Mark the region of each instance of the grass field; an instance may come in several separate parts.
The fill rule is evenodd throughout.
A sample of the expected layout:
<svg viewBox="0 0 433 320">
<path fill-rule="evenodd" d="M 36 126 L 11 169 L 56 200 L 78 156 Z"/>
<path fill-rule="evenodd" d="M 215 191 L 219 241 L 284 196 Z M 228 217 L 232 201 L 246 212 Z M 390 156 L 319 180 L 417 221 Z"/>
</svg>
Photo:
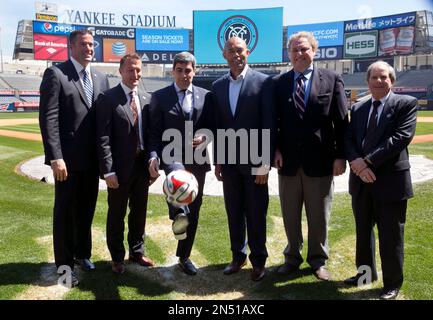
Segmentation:
<svg viewBox="0 0 433 320">
<path fill-rule="evenodd" d="M 53 186 L 17 175 L 13 170 L 19 162 L 43 154 L 41 143 L 4 137 L 0 137 L 0 259 L 0 299 L 153 299 L 175 300 L 194 299 L 376 299 L 381 286 L 381 280 L 368 289 L 346 288 L 341 281 L 354 273 L 355 227 L 348 194 L 335 194 L 329 233 L 330 252 L 329 268 L 333 275 L 333 280 L 326 283 L 316 281 L 305 262 L 296 277 L 289 278 L 276 274 L 276 267 L 283 262 L 282 252 L 286 243 L 278 197 L 271 197 L 268 215 L 268 246 L 267 276 L 258 284 L 249 280 L 250 265 L 238 274 L 230 276 L 221 275 L 223 268 L 230 260 L 230 255 L 227 221 L 222 197 L 205 197 L 201 212 L 198 231 L 191 259 L 200 267 L 197 277 L 188 277 L 178 270 L 174 257 L 176 243 L 171 233 L 170 222 L 166 214 L 166 205 L 162 196 L 150 195 L 146 228 L 146 254 L 158 264 L 149 270 L 127 264 L 127 272 L 120 277 L 114 275 L 111 271 L 109 262 L 110 258 L 105 244 L 106 202 L 106 192 L 100 192 L 93 227 L 93 258 L 98 271 L 90 273 L 79 273 L 80 286 L 69 291 L 55 284 L 51 237 L 53 196 Z M 402 290 L 402 299 L 433 299 L 433 275 L 430 271 L 433 264 L 433 181 L 415 185 L 415 198 L 409 201 L 405 234 L 405 280 Z M 433 142 L 409 146 L 411 154 L 425 154 L 433 160 Z M 31 130 L 36 127 L 24 125 L 18 130 Z M 306 235 L 306 227 L 304 222 L 304 238 Z"/>
</svg>

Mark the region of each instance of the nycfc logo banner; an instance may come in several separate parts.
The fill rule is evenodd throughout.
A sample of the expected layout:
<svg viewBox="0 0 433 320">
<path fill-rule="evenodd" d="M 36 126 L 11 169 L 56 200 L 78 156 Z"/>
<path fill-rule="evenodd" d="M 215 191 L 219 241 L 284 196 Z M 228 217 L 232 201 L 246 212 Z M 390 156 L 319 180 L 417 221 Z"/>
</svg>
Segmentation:
<svg viewBox="0 0 433 320">
<path fill-rule="evenodd" d="M 244 40 L 247 45 L 249 50 L 253 52 L 257 44 L 258 40 L 258 31 L 256 26 L 252 20 L 245 16 L 239 15 L 235 15 L 237 16 L 232 16 L 225 20 L 221 25 L 218 31 L 217 38 L 219 46 L 223 51 L 225 42 L 232 37 L 238 37 Z"/>
</svg>

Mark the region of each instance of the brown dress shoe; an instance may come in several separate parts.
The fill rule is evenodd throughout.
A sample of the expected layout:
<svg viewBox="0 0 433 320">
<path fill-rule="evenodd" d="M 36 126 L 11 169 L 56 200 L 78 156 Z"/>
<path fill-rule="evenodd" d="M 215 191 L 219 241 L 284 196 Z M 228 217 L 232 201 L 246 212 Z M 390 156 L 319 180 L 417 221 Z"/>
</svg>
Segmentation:
<svg viewBox="0 0 433 320">
<path fill-rule="evenodd" d="M 315 277 L 320 280 L 326 281 L 330 280 L 330 274 L 327 269 L 323 266 L 321 266 L 321 267 L 315 270 L 314 273 Z"/>
<path fill-rule="evenodd" d="M 129 261 L 139 264 L 140 266 L 149 267 L 153 266 L 156 264 L 151 259 L 145 256 L 140 254 L 135 254 L 137 255 L 130 255 L 129 257 Z"/>
<path fill-rule="evenodd" d="M 242 261 L 244 262 L 239 262 L 233 261 L 228 265 L 226 267 L 223 272 L 226 275 L 228 275 L 239 272 L 246 264 L 246 260 Z"/>
<path fill-rule="evenodd" d="M 259 281 L 262 280 L 265 275 L 265 268 L 263 267 L 256 267 L 254 268 L 253 268 L 250 277 L 251 275 L 251 280 L 255 281 Z"/>
<path fill-rule="evenodd" d="M 117 274 L 123 274 L 125 271 L 125 267 L 124 262 L 114 262 L 113 260 L 112 267 L 112 271 Z"/>
</svg>

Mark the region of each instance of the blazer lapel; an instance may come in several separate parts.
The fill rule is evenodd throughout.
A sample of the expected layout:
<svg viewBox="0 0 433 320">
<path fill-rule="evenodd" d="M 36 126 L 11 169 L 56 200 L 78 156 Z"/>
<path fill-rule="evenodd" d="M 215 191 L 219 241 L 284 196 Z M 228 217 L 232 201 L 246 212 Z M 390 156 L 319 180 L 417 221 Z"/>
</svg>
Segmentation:
<svg viewBox="0 0 433 320">
<path fill-rule="evenodd" d="M 359 150 L 362 150 L 362 142 L 364 139 L 366 132 L 367 125 L 370 108 L 372 101 L 373 100 L 369 99 L 361 106 L 359 111 L 358 126 L 358 130 L 363 134 L 357 134 L 357 144 L 359 148 Z"/>
<path fill-rule="evenodd" d="M 192 120 L 194 124 L 196 124 L 198 120 L 199 120 L 203 109 L 204 103 L 204 97 L 201 96 L 196 88 L 193 85 L 193 92 L 192 111 L 193 113 L 191 119 Z"/>
<path fill-rule="evenodd" d="M 128 118 L 132 127 L 134 126 L 134 123 L 132 111 L 130 106 L 129 97 L 126 96 L 125 92 L 122 87 L 120 83 L 118 86 L 119 94 L 120 97 L 123 97 L 120 103 L 120 104 L 127 115 Z"/>
<path fill-rule="evenodd" d="M 101 92 L 102 92 L 101 87 L 101 82 L 97 73 L 91 68 L 91 76 L 93 84 L 93 101 L 97 101 L 96 100 Z"/>
<path fill-rule="evenodd" d="M 306 113 L 313 113 L 318 110 L 317 109 L 309 106 L 313 105 L 317 105 L 318 101 L 317 96 L 319 94 L 322 80 L 322 75 L 320 71 L 318 68 L 314 68 L 310 79 L 311 83 L 311 87 L 310 94 L 308 98 L 308 101 L 306 109 Z"/>
<path fill-rule="evenodd" d="M 230 82 L 229 77 L 230 76 L 226 75 L 222 82 L 222 85 L 221 100 L 223 103 L 223 108 L 224 108 L 226 113 L 232 118 L 234 117 L 232 113 L 230 105 L 229 92 L 229 86 Z"/>
<path fill-rule="evenodd" d="M 390 95 L 386 101 L 379 119 L 378 127 L 376 129 L 375 140 L 373 141 L 377 142 L 380 140 L 388 124 L 388 118 L 391 113 L 392 113 L 393 109 L 392 107 L 394 104 L 393 99 L 394 101 L 395 94 L 391 91 Z"/>
<path fill-rule="evenodd" d="M 80 77 L 77 72 L 71 60 L 67 60 L 69 61 L 69 65 L 70 73 L 73 74 L 72 81 L 75 86 L 77 89 L 83 101 L 88 109 L 90 109 L 91 105 L 90 106 L 84 91 L 84 89 L 82 84 L 80 80 Z"/>
</svg>

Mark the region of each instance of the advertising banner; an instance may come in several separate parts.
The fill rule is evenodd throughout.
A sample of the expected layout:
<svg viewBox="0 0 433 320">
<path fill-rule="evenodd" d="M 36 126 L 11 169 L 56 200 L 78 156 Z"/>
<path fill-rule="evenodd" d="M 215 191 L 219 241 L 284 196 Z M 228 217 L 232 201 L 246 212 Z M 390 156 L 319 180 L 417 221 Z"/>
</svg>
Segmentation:
<svg viewBox="0 0 433 320">
<path fill-rule="evenodd" d="M 395 28 L 380 30 L 379 33 L 379 43 L 378 56 L 397 55 L 411 54 L 413 52 L 415 33 L 415 26 L 409 26 L 407 27 Z"/>
<path fill-rule="evenodd" d="M 98 36 L 102 37 L 117 38 L 131 39 L 135 39 L 135 28 L 125 28 L 105 27 L 91 26 L 91 27 L 86 28 L 92 32 L 94 37 L 98 37 Z"/>
<path fill-rule="evenodd" d="M 364 32 L 350 33 L 346 33 L 344 39 L 344 59 L 348 59 L 374 57 L 377 55 L 377 31 L 366 31 Z"/>
<path fill-rule="evenodd" d="M 341 44 L 341 46 L 319 47 L 316 52 L 314 59 L 315 61 L 326 60 L 336 60 L 343 59 L 343 47 Z M 288 48 L 283 48 L 283 62 L 289 62 Z"/>
<path fill-rule="evenodd" d="M 407 26 L 415 25 L 416 21 L 416 12 L 408 12 L 410 13 L 405 13 L 387 16 L 379 17 L 375 17 L 357 20 L 345 21 L 344 26 L 344 32 L 355 32 L 367 30 L 378 30 L 392 28 Z"/>
<path fill-rule="evenodd" d="M 119 62 L 122 57 L 126 54 L 135 52 L 135 41 L 130 39 L 121 39 L 103 38 L 103 62 Z"/>
<path fill-rule="evenodd" d="M 189 51 L 189 37 L 190 29 L 136 29 L 136 50 L 143 51 L 175 51 L 179 52 L 184 51 Z"/>
<path fill-rule="evenodd" d="M 138 51 L 138 53 L 141 57 L 142 63 L 145 64 L 150 64 L 154 63 L 161 64 L 172 64 L 174 57 L 178 52 L 179 51 Z"/>
<path fill-rule="evenodd" d="M 39 60 L 64 61 L 68 59 L 68 41 L 66 36 L 47 35 L 34 33 L 33 37 L 34 41 L 34 60 Z"/>
<path fill-rule="evenodd" d="M 225 64 L 227 63 L 222 54 L 223 48 L 226 41 L 231 37 L 236 36 L 244 39 L 251 53 L 248 59 L 248 63 L 263 63 L 282 62 L 283 26 L 282 27 L 283 15 L 283 8 L 264 8 L 260 9 L 234 10 L 193 11 L 194 50 L 198 64 Z"/>
<path fill-rule="evenodd" d="M 287 27 L 287 34 L 286 45 L 291 35 L 300 31 L 306 31 L 311 32 L 319 43 L 319 47 L 334 46 L 342 46 L 344 38 L 344 21 L 338 22 L 320 23 L 314 24 L 310 24 L 290 26 Z"/>
<path fill-rule="evenodd" d="M 36 33 L 48 34 L 59 35 L 68 35 L 73 31 L 77 29 L 86 29 L 86 26 L 73 25 L 67 24 L 60 24 L 52 22 L 34 21 L 33 22 L 33 32 Z"/>
</svg>

